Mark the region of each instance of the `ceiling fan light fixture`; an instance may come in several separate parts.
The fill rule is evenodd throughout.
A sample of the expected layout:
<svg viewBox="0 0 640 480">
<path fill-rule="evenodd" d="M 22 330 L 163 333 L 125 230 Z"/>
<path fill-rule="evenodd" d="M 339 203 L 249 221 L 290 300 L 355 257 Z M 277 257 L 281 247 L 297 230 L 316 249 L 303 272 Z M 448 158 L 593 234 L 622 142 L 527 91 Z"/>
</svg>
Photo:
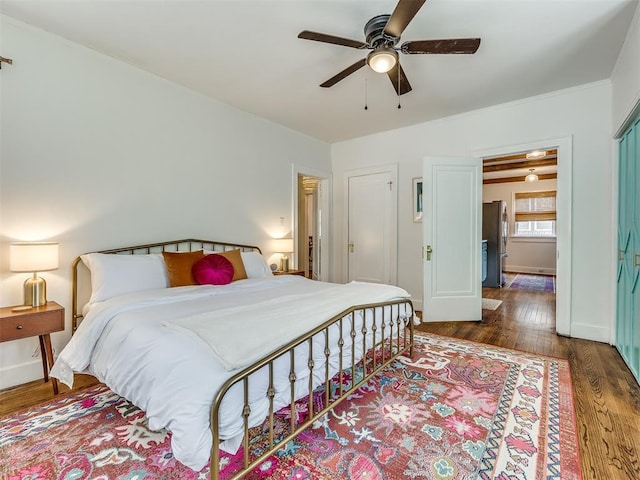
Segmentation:
<svg viewBox="0 0 640 480">
<path fill-rule="evenodd" d="M 535 168 L 530 168 L 529 171 L 530 173 L 525 177 L 525 181 L 528 182 L 535 182 L 539 180 L 539 176 L 534 173 Z"/>
<path fill-rule="evenodd" d="M 398 58 L 398 53 L 392 48 L 385 47 L 381 48 L 377 48 L 367 55 L 367 63 L 376 73 L 387 73 L 397 64 Z"/>
<path fill-rule="evenodd" d="M 545 151 L 535 150 L 526 154 L 526 159 L 538 159 L 546 156 L 547 152 Z"/>
</svg>

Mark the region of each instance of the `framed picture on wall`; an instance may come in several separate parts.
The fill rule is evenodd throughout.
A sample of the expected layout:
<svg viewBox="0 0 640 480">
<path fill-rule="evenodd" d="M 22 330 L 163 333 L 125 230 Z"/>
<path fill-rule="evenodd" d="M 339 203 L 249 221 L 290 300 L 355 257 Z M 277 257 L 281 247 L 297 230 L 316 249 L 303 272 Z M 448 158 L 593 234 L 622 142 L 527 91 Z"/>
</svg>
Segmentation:
<svg viewBox="0 0 640 480">
<path fill-rule="evenodd" d="M 423 183 L 421 177 L 414 177 L 413 180 L 413 202 L 412 200 L 413 208 L 413 222 L 422 222 L 423 210 Z"/>
</svg>

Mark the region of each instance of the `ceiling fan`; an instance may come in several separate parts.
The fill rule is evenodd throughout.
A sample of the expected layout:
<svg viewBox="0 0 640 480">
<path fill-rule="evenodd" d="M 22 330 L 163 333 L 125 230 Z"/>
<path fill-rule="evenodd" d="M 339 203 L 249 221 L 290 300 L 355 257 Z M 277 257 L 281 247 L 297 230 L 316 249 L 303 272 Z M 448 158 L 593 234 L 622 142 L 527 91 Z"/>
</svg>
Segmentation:
<svg viewBox="0 0 640 480">
<path fill-rule="evenodd" d="M 398 95 L 402 95 L 413 90 L 399 62 L 398 52 L 405 54 L 474 54 L 479 47 L 481 39 L 476 38 L 408 41 L 397 47 L 402 33 L 420 9 L 426 0 L 399 0 L 396 7 L 391 15 L 379 15 L 372 18 L 364 26 L 365 42 L 335 36 L 306 30 L 299 33 L 298 38 L 344 46 L 362 50 L 367 49 L 372 50 L 366 57 L 349 66 L 320 85 L 322 87 L 331 87 L 353 73 L 368 64 L 375 72 L 387 74 Z"/>
</svg>

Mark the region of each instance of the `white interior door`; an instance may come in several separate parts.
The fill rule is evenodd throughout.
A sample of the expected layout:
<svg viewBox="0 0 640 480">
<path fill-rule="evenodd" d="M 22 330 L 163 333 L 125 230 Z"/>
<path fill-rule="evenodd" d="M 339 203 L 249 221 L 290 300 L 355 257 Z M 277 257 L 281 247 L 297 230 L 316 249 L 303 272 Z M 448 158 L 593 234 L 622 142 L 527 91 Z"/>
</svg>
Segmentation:
<svg viewBox="0 0 640 480">
<path fill-rule="evenodd" d="M 482 315 L 481 258 L 482 204 L 481 158 L 453 158 L 429 157 L 424 159 L 423 168 L 424 297 L 423 321 L 481 320 Z"/>
<path fill-rule="evenodd" d="M 348 205 L 348 238 L 347 242 L 348 268 L 347 280 L 392 284 L 396 283 L 396 265 L 397 251 L 396 242 L 397 218 L 396 169 L 382 171 L 373 171 L 361 174 L 348 174 L 347 179 Z"/>
<path fill-rule="evenodd" d="M 317 206 L 316 210 L 317 214 L 317 218 L 315 223 L 316 229 L 314 240 L 313 271 L 313 277 L 323 281 L 329 281 L 329 262 L 328 247 L 329 215 L 329 192 L 328 194 L 329 183 L 328 179 L 322 179 L 318 185 L 316 202 Z"/>
</svg>

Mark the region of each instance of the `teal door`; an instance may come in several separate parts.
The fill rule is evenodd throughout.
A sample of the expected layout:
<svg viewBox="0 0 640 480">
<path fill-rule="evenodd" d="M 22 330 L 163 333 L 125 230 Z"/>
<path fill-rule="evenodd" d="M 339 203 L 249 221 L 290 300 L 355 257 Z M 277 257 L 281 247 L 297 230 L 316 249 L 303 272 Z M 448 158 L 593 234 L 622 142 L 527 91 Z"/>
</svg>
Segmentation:
<svg viewBox="0 0 640 480">
<path fill-rule="evenodd" d="M 640 381 L 640 238 L 640 165 L 640 119 L 638 119 L 619 141 L 619 181 L 618 238 L 617 292 L 616 345 L 622 356 L 636 377 Z"/>
<path fill-rule="evenodd" d="M 640 381 L 640 117 L 635 122 L 633 129 L 634 143 L 634 174 L 632 183 L 633 193 L 632 203 L 633 217 L 631 229 L 631 242 L 633 249 L 633 258 L 628 260 L 630 266 L 633 265 L 633 269 L 631 287 L 631 306 L 632 310 L 631 317 L 631 336 L 632 336 L 630 356 L 630 365 L 637 379 Z"/>
</svg>

